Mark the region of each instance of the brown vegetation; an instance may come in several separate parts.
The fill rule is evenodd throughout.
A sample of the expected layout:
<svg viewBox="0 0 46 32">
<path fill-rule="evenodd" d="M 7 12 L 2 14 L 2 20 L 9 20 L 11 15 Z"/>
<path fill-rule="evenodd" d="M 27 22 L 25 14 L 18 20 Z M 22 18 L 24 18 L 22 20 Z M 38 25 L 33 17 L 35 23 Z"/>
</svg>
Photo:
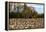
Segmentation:
<svg viewBox="0 0 46 32">
<path fill-rule="evenodd" d="M 30 29 L 39 28 L 43 28 L 44 26 L 44 19 L 42 18 L 36 18 L 28 19 L 24 19 L 18 18 L 20 19 L 16 19 L 12 18 L 14 19 L 10 19 L 9 27 L 8 28 L 12 30 L 13 29 Z"/>
</svg>

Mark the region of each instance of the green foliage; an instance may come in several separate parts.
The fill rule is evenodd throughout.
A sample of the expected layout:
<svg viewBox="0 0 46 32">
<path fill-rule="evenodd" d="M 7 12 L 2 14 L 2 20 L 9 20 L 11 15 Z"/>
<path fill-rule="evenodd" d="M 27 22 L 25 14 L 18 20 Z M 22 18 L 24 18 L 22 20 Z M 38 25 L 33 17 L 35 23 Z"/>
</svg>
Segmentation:
<svg viewBox="0 0 46 32">
<path fill-rule="evenodd" d="M 40 18 L 44 18 L 44 14 L 38 14 L 38 16 L 36 17 Z"/>
<path fill-rule="evenodd" d="M 44 14 L 39 14 L 33 9 L 32 11 L 31 7 L 27 7 L 25 3 L 24 8 L 24 10 L 20 13 L 9 12 L 10 15 L 8 16 L 11 18 L 44 18 Z M 34 11 L 34 12 L 33 13 L 33 11 Z"/>
<path fill-rule="evenodd" d="M 27 7 L 25 4 L 25 8 L 23 12 L 21 13 L 26 16 L 23 17 L 28 18 L 35 18 L 37 15 L 37 13 L 34 9 L 34 13 L 33 10 L 32 11 L 31 7 Z"/>
</svg>

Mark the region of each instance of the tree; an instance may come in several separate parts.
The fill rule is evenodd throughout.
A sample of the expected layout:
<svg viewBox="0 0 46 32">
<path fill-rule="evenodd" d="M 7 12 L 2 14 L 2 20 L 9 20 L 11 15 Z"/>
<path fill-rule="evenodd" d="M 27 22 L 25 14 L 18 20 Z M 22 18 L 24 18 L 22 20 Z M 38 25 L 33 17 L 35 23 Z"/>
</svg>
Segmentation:
<svg viewBox="0 0 46 32">
<path fill-rule="evenodd" d="M 19 12 L 13 13 L 15 12 L 9 12 L 10 14 L 10 18 L 43 18 L 44 16 L 44 14 L 39 14 L 35 11 L 34 7 L 29 7 L 25 4 L 20 6 L 20 4 L 17 6 L 20 8 L 24 7 L 24 8 L 20 14 L 20 12 L 18 13 Z M 32 10 L 32 8 L 33 8 L 33 9 Z"/>
<path fill-rule="evenodd" d="M 34 10 L 31 9 L 32 7 L 25 6 L 27 5 L 25 3 L 24 7 L 25 7 L 22 13 L 22 15 L 26 18 L 32 18 L 37 16 L 37 12 L 33 9 Z M 33 13 L 33 11 L 34 11 L 34 12 Z"/>
</svg>

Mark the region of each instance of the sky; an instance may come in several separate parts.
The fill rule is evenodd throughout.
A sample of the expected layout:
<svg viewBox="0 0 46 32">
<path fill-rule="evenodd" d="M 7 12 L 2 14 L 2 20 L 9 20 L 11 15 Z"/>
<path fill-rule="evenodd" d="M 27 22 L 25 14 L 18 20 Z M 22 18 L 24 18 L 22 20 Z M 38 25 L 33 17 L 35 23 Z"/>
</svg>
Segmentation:
<svg viewBox="0 0 46 32">
<path fill-rule="evenodd" d="M 25 4 L 29 7 L 34 7 L 35 11 L 39 13 L 37 14 L 40 14 L 44 12 L 43 9 L 43 4 L 39 5 L 41 4 Z M 12 10 L 14 8 L 13 6 Z M 22 3 L 22 5 L 23 5 L 23 4 Z"/>
<path fill-rule="evenodd" d="M 35 4 L 27 4 L 27 6 L 32 7 L 30 6 L 34 7 L 35 10 L 40 14 L 44 12 L 43 9 L 43 5 Z"/>
</svg>

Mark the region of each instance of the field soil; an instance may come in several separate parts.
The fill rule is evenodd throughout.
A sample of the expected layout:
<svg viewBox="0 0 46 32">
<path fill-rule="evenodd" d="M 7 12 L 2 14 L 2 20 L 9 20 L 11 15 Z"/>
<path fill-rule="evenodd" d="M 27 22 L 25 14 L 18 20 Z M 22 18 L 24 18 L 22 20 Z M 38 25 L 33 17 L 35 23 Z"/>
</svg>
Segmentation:
<svg viewBox="0 0 46 32">
<path fill-rule="evenodd" d="M 9 28 L 8 26 L 9 30 L 13 30 L 16 29 L 14 30 L 25 29 L 35 29 L 40 28 L 44 28 L 44 19 L 42 18 L 31 18 L 27 19 L 21 18 L 11 18 L 13 19 L 9 19 Z"/>
</svg>

